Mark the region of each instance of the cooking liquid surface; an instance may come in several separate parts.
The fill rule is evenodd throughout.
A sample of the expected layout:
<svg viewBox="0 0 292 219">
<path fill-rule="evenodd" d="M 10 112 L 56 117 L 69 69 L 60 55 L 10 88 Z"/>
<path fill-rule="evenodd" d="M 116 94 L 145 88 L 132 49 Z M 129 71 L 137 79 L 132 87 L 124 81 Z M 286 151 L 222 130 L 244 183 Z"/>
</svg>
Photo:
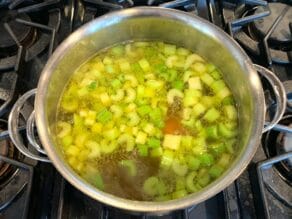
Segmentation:
<svg viewBox="0 0 292 219">
<path fill-rule="evenodd" d="M 67 161 L 74 170 L 91 184 L 104 191 L 126 199 L 146 201 L 161 201 L 179 198 L 199 190 L 209 184 L 223 173 L 233 159 L 236 150 L 237 122 L 237 114 L 234 101 L 229 89 L 224 82 L 220 71 L 197 55 L 185 49 L 160 42 L 136 42 L 138 43 L 122 44 L 99 53 L 81 66 L 75 73 L 67 85 L 61 98 L 58 114 L 56 132 L 59 144 L 62 148 Z"/>
</svg>

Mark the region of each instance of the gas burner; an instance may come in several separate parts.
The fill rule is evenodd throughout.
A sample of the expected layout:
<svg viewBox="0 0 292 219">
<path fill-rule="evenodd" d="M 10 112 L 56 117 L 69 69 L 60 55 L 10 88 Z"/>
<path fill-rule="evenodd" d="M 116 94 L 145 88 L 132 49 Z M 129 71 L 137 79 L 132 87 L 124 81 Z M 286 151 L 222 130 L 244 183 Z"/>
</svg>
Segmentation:
<svg viewBox="0 0 292 219">
<path fill-rule="evenodd" d="M 259 59 L 263 59 L 263 53 L 266 57 L 266 64 L 270 67 L 274 61 L 274 63 L 285 64 L 292 64 L 292 59 L 291 57 L 292 49 L 291 45 L 292 41 L 291 27 L 292 27 L 291 21 L 292 7 L 287 1 L 287 4 L 281 3 L 268 3 L 265 5 L 257 5 L 252 7 L 251 5 L 239 8 L 223 9 L 223 14 L 224 20 L 228 27 L 231 34 L 244 48 Z M 241 14 L 237 12 L 241 10 Z"/>
<path fill-rule="evenodd" d="M 26 47 L 30 46 L 33 42 L 34 40 L 33 33 L 34 31 L 32 27 L 26 26 L 16 22 L 16 19 L 21 19 L 29 21 L 31 21 L 31 20 L 29 16 L 25 14 L 19 14 L 18 15 L 16 11 L 6 11 L 0 10 L 1 17 L 0 18 L 0 32 L 2 33 L 0 36 L 0 58 L 3 58 L 9 55 L 14 55 L 17 53 L 18 47 L 17 42 L 12 38 L 7 29 L 8 25 L 18 39 L 17 40 L 20 44 L 25 46 Z"/>
<path fill-rule="evenodd" d="M 156 6 L 168 8 L 174 8 L 182 10 L 189 12 L 193 12 L 195 7 L 194 1 L 190 0 L 174 0 L 170 1 L 160 0 L 143 0 L 139 1 L 127 0 L 82 0 L 76 4 L 77 10 L 81 11 L 81 13 L 77 14 L 74 19 L 73 24 L 73 29 L 75 29 L 97 17 L 105 14 L 111 11 L 124 9 L 129 8 L 136 6 Z M 206 10 L 198 10 L 197 15 L 200 12 L 204 11 L 205 15 L 207 13 Z M 198 1 L 198 7 L 200 6 L 202 1 Z M 213 3 L 209 4 L 213 7 Z"/>
<path fill-rule="evenodd" d="M 264 150 L 268 157 L 273 157 L 292 151 L 292 134 L 279 132 L 274 130 L 270 130 L 266 135 L 264 139 Z M 291 173 L 292 165 L 292 158 L 289 158 L 284 161 L 280 162 L 277 164 L 275 166 L 278 172 L 282 179 L 290 185 L 292 185 L 292 171 Z M 292 122 L 292 115 L 287 115 L 283 117 L 283 118 L 279 123 L 286 126 L 290 126 L 291 128 Z"/>
<path fill-rule="evenodd" d="M 15 159 L 21 159 L 22 156 L 21 155 L 15 148 L 11 141 L 7 138 L 8 136 L 4 139 L 1 139 L 0 142 L 0 155 L 10 158 Z M 17 169 L 11 166 L 11 165 L 0 160 L 0 188 L 7 184 L 9 181 L 17 170 Z M 4 120 L 0 120 L 0 132 L 7 130 L 7 122 Z"/>
<path fill-rule="evenodd" d="M 289 23 L 291 23 L 292 19 L 292 7 L 282 3 L 269 3 L 270 15 L 263 18 L 259 20 L 254 21 L 252 24 L 252 29 L 256 32 L 260 39 L 263 39 L 267 34 L 273 23 L 277 18 L 283 11 L 286 7 L 290 7 L 286 10 L 288 10 L 283 17 L 279 23 L 275 28 L 269 39 L 269 45 L 276 47 L 280 47 L 280 49 L 284 49 L 288 46 L 288 49 L 292 49 L 291 44 L 292 46 L 292 34 L 289 27 Z M 258 7 L 255 11 L 255 13 L 261 13 L 266 9 L 263 7 Z"/>
<path fill-rule="evenodd" d="M 21 47 L 25 48 L 23 57 L 25 61 L 30 61 L 48 48 L 48 54 L 50 55 L 53 49 L 56 31 L 58 30 L 60 22 L 60 9 L 53 9 L 58 1 L 36 2 L 38 3 L 27 2 L 26 4 L 30 3 L 30 5 L 26 5 L 21 8 L 14 9 L 15 6 L 19 6 L 15 2 L 20 3 L 24 1 L 14 1 L 15 4 L 8 8 L 6 7 L 1 8 L 0 13 L 0 70 L 6 70 L 14 68 L 19 59 L 19 52 Z"/>
</svg>

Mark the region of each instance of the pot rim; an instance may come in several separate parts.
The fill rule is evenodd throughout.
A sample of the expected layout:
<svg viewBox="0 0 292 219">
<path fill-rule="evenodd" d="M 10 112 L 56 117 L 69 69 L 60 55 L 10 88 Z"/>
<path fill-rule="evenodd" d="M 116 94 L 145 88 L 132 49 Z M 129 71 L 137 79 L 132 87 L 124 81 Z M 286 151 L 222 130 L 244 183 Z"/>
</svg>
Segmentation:
<svg viewBox="0 0 292 219">
<path fill-rule="evenodd" d="M 161 213 L 184 208 L 204 201 L 220 192 L 233 182 L 244 170 L 254 155 L 260 142 L 260 138 L 264 124 L 264 113 L 265 107 L 263 102 L 264 98 L 261 83 L 250 59 L 236 42 L 223 31 L 214 25 L 203 19 L 177 10 L 171 9 L 152 7 L 136 7 L 106 14 L 84 25 L 74 32 L 60 44 L 48 61 L 43 70 L 38 84 L 35 102 L 36 125 L 41 142 L 48 156 L 54 165 L 64 178 L 81 191 L 92 198 L 101 202 L 121 209 L 144 213 Z M 66 55 L 66 51 L 83 37 L 92 33 L 105 26 L 120 22 L 123 19 L 142 16 L 159 16 L 173 19 L 184 22 L 194 28 L 197 26 L 203 27 L 201 32 L 212 32 L 220 41 L 224 41 L 230 51 L 231 47 L 239 57 L 243 58 L 245 67 L 249 73 L 248 77 L 253 85 L 252 92 L 254 93 L 256 109 L 253 113 L 256 120 L 255 124 L 251 130 L 252 134 L 247 144 L 248 146 L 237 163 L 232 165 L 222 176 L 198 192 L 189 195 L 179 199 L 161 202 L 157 202 L 135 201 L 118 197 L 101 191 L 88 183 L 80 177 L 71 169 L 67 163 L 62 162 L 62 160 L 55 150 L 54 144 L 50 138 L 49 133 L 45 110 L 46 96 L 50 79 L 54 71 L 54 67 L 62 57 Z"/>
</svg>

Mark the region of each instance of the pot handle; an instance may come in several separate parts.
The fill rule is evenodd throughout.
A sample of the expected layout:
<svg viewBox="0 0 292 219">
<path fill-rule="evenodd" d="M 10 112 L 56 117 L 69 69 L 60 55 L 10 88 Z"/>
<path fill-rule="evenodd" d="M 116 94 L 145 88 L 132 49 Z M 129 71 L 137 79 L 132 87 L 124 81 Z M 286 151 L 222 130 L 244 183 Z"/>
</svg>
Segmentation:
<svg viewBox="0 0 292 219">
<path fill-rule="evenodd" d="M 12 109 L 9 115 L 8 120 L 8 129 L 9 135 L 12 141 L 19 151 L 25 155 L 26 156 L 32 159 L 45 162 L 50 162 L 50 160 L 45 156 L 44 155 L 46 154 L 44 150 L 40 147 L 35 138 L 34 134 L 34 111 L 32 112 L 27 121 L 26 128 L 26 132 L 29 143 L 35 148 L 38 153 L 32 151 L 27 148 L 23 143 L 21 139 L 21 136 L 18 130 L 19 124 L 19 118 L 21 110 L 25 103 L 28 99 L 36 94 L 36 89 L 34 89 L 29 91 L 24 94 L 17 100 Z"/>
<path fill-rule="evenodd" d="M 269 83 L 270 83 L 276 98 L 277 105 L 275 114 L 271 122 L 265 122 L 264 128 L 263 129 L 263 133 L 273 128 L 280 120 L 285 112 L 287 99 L 285 89 L 282 83 L 274 73 L 268 69 L 259 65 L 254 64 L 254 66 L 258 73 L 265 78 L 266 78 Z"/>
</svg>

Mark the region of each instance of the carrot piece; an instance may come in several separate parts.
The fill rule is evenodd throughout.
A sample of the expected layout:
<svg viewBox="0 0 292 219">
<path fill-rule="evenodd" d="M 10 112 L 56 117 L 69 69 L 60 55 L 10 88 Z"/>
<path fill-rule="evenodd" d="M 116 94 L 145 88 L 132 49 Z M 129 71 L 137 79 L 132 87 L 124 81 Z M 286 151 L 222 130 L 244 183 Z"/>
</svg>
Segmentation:
<svg viewBox="0 0 292 219">
<path fill-rule="evenodd" d="M 168 118 L 165 122 L 164 131 L 163 129 L 164 134 L 178 134 L 183 132 L 183 127 L 182 129 L 181 123 L 175 118 L 172 117 Z"/>
</svg>

